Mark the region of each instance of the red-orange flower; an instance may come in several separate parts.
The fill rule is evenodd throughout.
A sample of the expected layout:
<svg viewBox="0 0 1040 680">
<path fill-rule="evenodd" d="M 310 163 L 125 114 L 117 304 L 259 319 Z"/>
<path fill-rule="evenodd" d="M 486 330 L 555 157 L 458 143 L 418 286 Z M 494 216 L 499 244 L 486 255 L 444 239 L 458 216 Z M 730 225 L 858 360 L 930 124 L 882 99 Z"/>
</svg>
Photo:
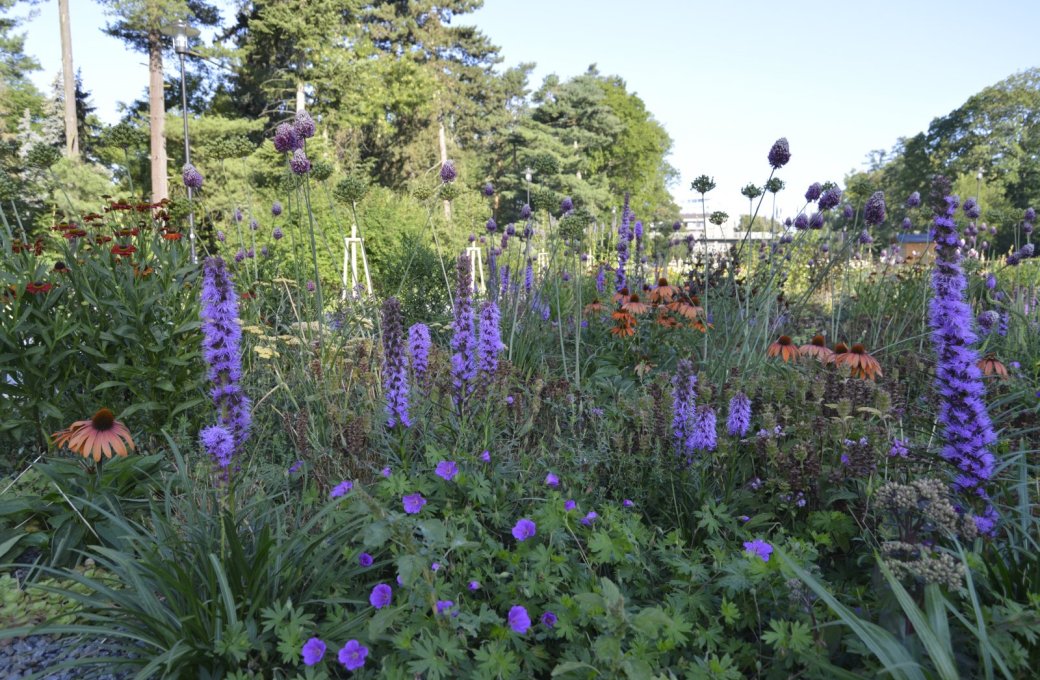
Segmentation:
<svg viewBox="0 0 1040 680">
<path fill-rule="evenodd" d="M 178 232 L 167 232 L 162 235 L 163 239 L 170 241 L 176 241 L 182 239 L 182 234 Z"/>
<path fill-rule="evenodd" d="M 833 360 L 835 364 L 850 366 L 850 376 L 873 380 L 877 376 L 883 375 L 879 362 L 866 351 L 864 345 L 860 343 L 854 343 L 848 352 L 836 353 Z"/>
<path fill-rule="evenodd" d="M 650 292 L 649 297 L 650 301 L 655 303 L 668 302 L 679 293 L 679 288 L 674 286 L 669 285 L 667 279 L 663 277 L 659 279 L 657 287 Z"/>
<path fill-rule="evenodd" d="M 87 232 L 85 230 L 78 228 L 70 228 L 63 234 L 64 238 L 71 240 L 75 238 L 79 238 L 87 236 Z"/>
<path fill-rule="evenodd" d="M 64 262 L 59 260 L 54 265 L 52 271 L 59 274 L 67 274 L 70 270 L 68 266 Z"/>
<path fill-rule="evenodd" d="M 800 346 L 800 353 L 814 358 L 825 364 L 833 361 L 834 355 L 834 351 L 826 346 L 824 336 L 819 334 L 813 337 L 809 344 Z"/>
<path fill-rule="evenodd" d="M 612 334 L 624 337 L 634 335 L 635 333 L 636 319 L 627 311 L 619 310 L 612 313 L 612 317 L 615 321 L 615 325 L 611 330 Z"/>
<path fill-rule="evenodd" d="M 38 282 L 34 281 L 29 283 L 26 287 L 26 292 L 33 294 L 47 293 L 53 288 L 52 284 L 48 282 Z"/>
<path fill-rule="evenodd" d="M 703 311 L 701 307 L 681 299 L 671 301 L 667 305 L 668 309 L 675 312 L 688 319 L 693 320 L 697 318 L 699 314 Z"/>
<path fill-rule="evenodd" d="M 666 328 L 670 329 L 678 327 L 682 325 L 674 318 L 666 313 L 662 310 L 657 316 L 656 323 Z"/>
<path fill-rule="evenodd" d="M 622 309 L 633 314 L 642 314 L 647 312 L 651 308 L 645 303 L 641 302 L 639 296 L 636 294 L 632 294 L 627 301 L 622 304 Z"/>
<path fill-rule="evenodd" d="M 598 312 L 602 311 L 603 307 L 602 303 L 598 299 L 594 299 L 593 301 L 586 305 L 584 310 L 586 314 L 594 312 Z"/>
<path fill-rule="evenodd" d="M 614 302 L 623 304 L 628 301 L 630 293 L 628 287 L 623 287 L 622 289 L 614 294 L 613 297 Z"/>
<path fill-rule="evenodd" d="M 112 411 L 105 407 L 96 412 L 91 419 L 74 422 L 71 426 L 52 435 L 54 444 L 59 448 L 66 446 L 72 451 L 86 458 L 90 457 L 96 462 L 100 462 L 102 454 L 110 459 L 113 454 L 123 457 L 128 456 L 128 451 L 136 448 L 129 431 L 124 424 L 116 420 Z"/>
<path fill-rule="evenodd" d="M 117 244 L 111 248 L 111 254 L 118 256 L 129 256 L 138 251 L 134 245 L 123 245 Z"/>
<path fill-rule="evenodd" d="M 996 357 L 994 353 L 989 353 L 977 363 L 978 368 L 981 370 L 984 376 L 995 375 L 1004 380 L 1008 379 L 1008 372 L 1006 368 Z"/>
<path fill-rule="evenodd" d="M 780 356 L 784 362 L 797 360 L 799 356 L 799 349 L 788 335 L 781 336 L 767 348 L 767 357 L 773 357 Z"/>
</svg>

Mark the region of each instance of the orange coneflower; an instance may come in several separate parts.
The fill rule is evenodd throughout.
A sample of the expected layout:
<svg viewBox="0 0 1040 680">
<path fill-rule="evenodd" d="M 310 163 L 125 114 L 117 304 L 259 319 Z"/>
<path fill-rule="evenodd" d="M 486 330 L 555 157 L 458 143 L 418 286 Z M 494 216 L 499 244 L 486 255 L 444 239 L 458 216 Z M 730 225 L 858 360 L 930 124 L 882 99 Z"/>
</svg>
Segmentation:
<svg viewBox="0 0 1040 680">
<path fill-rule="evenodd" d="M 981 370 L 984 376 L 995 375 L 1002 379 L 1008 379 L 1009 374 L 1005 366 L 997 359 L 995 354 L 989 353 L 977 363 L 977 367 Z"/>
<path fill-rule="evenodd" d="M 670 286 L 666 278 L 662 277 L 658 281 L 657 287 L 651 291 L 649 297 L 651 301 L 656 303 L 661 302 L 665 303 L 670 302 L 673 297 L 679 293 L 679 288 L 675 286 Z"/>
<path fill-rule="evenodd" d="M 613 297 L 614 302 L 623 304 L 627 302 L 629 298 L 630 293 L 628 287 L 624 287 L 614 294 Z"/>
<path fill-rule="evenodd" d="M 800 353 L 814 358 L 825 364 L 834 360 L 834 351 L 827 347 L 823 335 L 817 334 L 812 339 L 809 344 L 800 346 Z"/>
<path fill-rule="evenodd" d="M 682 325 L 676 320 L 676 319 L 662 311 L 658 315 L 656 322 L 657 324 L 669 329 L 676 328 Z"/>
<path fill-rule="evenodd" d="M 839 342 L 833 347 L 833 351 L 835 355 L 846 353 L 849 351 L 847 346 L 845 343 Z"/>
<path fill-rule="evenodd" d="M 35 294 L 46 293 L 50 291 L 53 287 L 51 283 L 34 281 L 27 284 L 26 289 L 27 293 Z"/>
<path fill-rule="evenodd" d="M 866 351 L 864 345 L 856 342 L 847 352 L 836 354 L 833 360 L 835 364 L 850 366 L 850 376 L 873 380 L 877 376 L 883 375 L 879 362 Z"/>
<path fill-rule="evenodd" d="M 688 319 L 693 320 L 702 312 L 702 308 L 696 305 L 681 299 L 671 301 L 667 305 L 668 309 L 675 312 Z"/>
<path fill-rule="evenodd" d="M 616 321 L 615 326 L 611 329 L 611 333 L 620 336 L 630 336 L 635 334 L 636 319 L 628 312 L 623 310 L 619 310 L 612 313 L 612 318 Z"/>
<path fill-rule="evenodd" d="M 116 420 L 112 411 L 105 407 L 96 412 L 91 419 L 74 422 L 71 426 L 52 435 L 54 444 L 59 448 L 66 446 L 72 451 L 86 458 L 92 457 L 95 462 L 100 462 L 102 453 L 107 458 L 111 458 L 113 454 L 123 457 L 128 456 L 128 450 L 136 448 L 129 431 L 124 424 Z"/>
<path fill-rule="evenodd" d="M 586 305 L 584 310 L 586 314 L 593 312 L 598 312 L 602 311 L 603 307 L 602 303 L 597 299 L 593 299 L 593 301 Z"/>
<path fill-rule="evenodd" d="M 633 314 L 642 314 L 647 312 L 651 308 L 645 303 L 641 302 L 639 296 L 636 294 L 632 294 L 627 302 L 622 303 L 622 309 Z"/>
<path fill-rule="evenodd" d="M 782 335 L 773 343 L 767 349 L 767 357 L 773 357 L 780 356 L 784 362 L 796 360 L 799 356 L 799 348 L 793 342 L 790 336 Z"/>
<path fill-rule="evenodd" d="M 709 323 L 706 324 L 703 320 L 699 319 L 691 323 L 690 327 L 703 333 L 707 332 L 708 328 L 713 328 L 713 324 Z"/>
</svg>

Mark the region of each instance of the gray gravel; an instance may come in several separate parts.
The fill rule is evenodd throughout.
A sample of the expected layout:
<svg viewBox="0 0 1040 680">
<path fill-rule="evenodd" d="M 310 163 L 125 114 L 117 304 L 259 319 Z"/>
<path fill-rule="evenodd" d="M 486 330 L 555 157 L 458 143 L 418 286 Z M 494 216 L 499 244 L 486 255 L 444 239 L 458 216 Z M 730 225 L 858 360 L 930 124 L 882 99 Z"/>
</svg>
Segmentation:
<svg viewBox="0 0 1040 680">
<path fill-rule="evenodd" d="M 48 669 L 67 661 L 79 658 L 102 657 L 113 656 L 105 639 L 68 636 L 36 635 L 0 641 L 0 678 L 7 680 L 22 680 L 35 673 L 45 673 L 37 677 L 47 680 L 76 680 L 87 677 L 94 677 L 100 680 L 125 680 L 133 676 L 133 671 L 126 668 L 106 668 L 102 665 L 80 667 L 47 673 Z"/>
</svg>

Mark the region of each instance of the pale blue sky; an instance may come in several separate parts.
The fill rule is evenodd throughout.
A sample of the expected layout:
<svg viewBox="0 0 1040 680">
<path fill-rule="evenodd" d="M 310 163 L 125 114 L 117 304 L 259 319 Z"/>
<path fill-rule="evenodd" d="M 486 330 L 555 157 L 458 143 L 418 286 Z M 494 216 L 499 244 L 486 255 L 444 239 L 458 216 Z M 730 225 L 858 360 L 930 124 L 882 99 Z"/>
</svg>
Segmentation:
<svg viewBox="0 0 1040 680">
<path fill-rule="evenodd" d="M 667 0 L 486 0 L 484 8 L 458 21 L 478 25 L 502 50 L 506 66 L 532 60 L 538 64 L 532 86 L 549 72 L 571 77 L 595 62 L 602 73 L 621 75 L 675 140 L 671 161 L 683 175 L 672 193 L 687 208 L 690 179 L 702 173 L 713 175 L 718 185 L 708 206 L 735 215 L 748 207 L 738 190 L 750 181 L 761 184 L 769 174 L 766 153 L 777 136 L 789 138 L 793 160 L 779 175 L 789 186 L 777 199 L 784 217 L 802 206 L 805 188 L 813 181 L 840 181 L 849 170 L 861 168 L 869 150 L 891 147 L 897 138 L 925 130 L 932 119 L 952 111 L 975 92 L 1015 72 L 1040 65 L 1037 32 L 1040 25 L 1040 3 L 1036 0 L 915 0 L 860 2 L 797 0 L 689 1 Z M 117 120 L 117 101 L 129 102 L 141 94 L 148 83 L 145 59 L 99 31 L 105 20 L 97 3 L 89 0 L 71 0 L 74 58 L 103 120 Z M 35 80 L 47 89 L 61 67 L 55 0 L 46 0 L 28 27 L 27 51 L 44 65 Z"/>
</svg>

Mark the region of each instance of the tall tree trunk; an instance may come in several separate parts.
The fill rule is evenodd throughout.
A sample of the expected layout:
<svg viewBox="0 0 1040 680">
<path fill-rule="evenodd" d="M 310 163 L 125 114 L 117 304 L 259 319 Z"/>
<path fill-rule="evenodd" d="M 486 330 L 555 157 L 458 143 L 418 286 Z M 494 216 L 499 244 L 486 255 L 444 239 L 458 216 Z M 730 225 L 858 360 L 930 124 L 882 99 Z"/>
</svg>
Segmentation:
<svg viewBox="0 0 1040 680">
<path fill-rule="evenodd" d="M 64 114 L 66 149 L 66 155 L 72 159 L 78 158 L 79 152 L 78 127 L 76 108 L 75 76 L 73 66 L 69 5 L 69 0 L 58 0 L 58 4 L 64 92 Z"/>
<path fill-rule="evenodd" d="M 440 120 L 438 133 L 439 137 L 439 145 L 441 165 L 443 166 L 448 160 L 446 144 L 446 134 L 443 120 Z M 447 220 L 451 219 L 451 202 L 446 200 L 443 203 L 444 213 Z"/>
<path fill-rule="evenodd" d="M 149 57 L 149 107 L 152 201 L 155 202 L 168 197 L 167 160 L 165 141 L 165 114 L 163 84 L 163 68 L 162 49 L 159 30 L 153 29 L 148 33 Z"/>
<path fill-rule="evenodd" d="M 304 111 L 306 107 L 305 88 L 305 84 L 302 80 L 297 82 L 296 91 L 296 112 L 298 113 Z"/>
</svg>

